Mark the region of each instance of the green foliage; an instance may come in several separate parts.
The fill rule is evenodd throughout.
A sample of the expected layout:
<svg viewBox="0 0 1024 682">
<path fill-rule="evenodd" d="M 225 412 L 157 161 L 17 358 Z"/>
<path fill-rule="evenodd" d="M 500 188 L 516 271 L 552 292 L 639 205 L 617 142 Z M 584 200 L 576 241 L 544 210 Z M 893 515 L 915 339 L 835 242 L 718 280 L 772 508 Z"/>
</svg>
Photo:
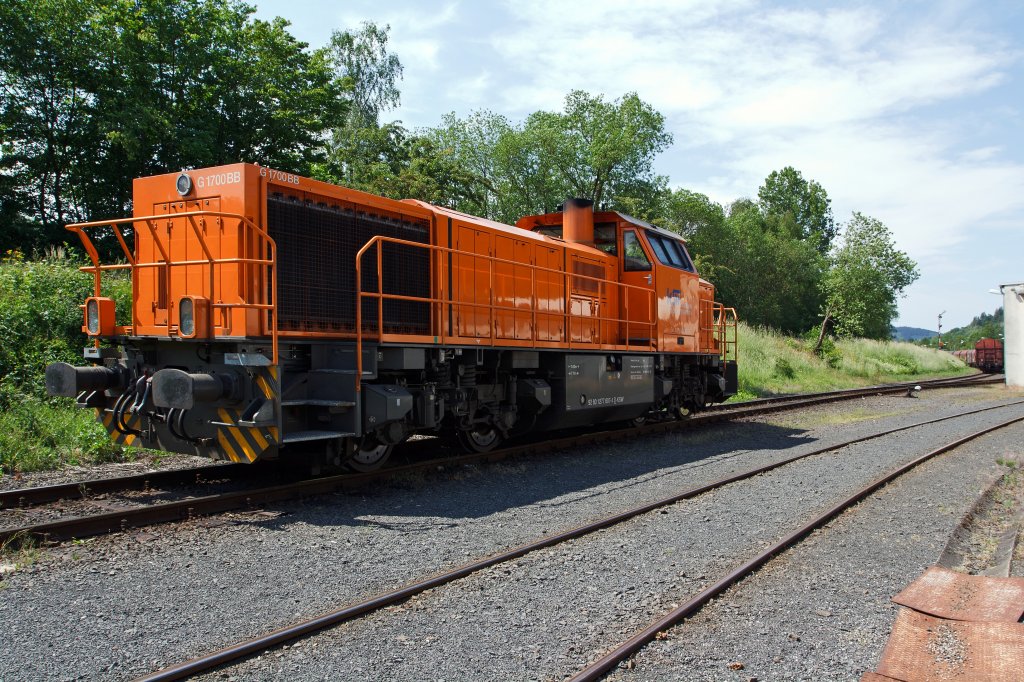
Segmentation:
<svg viewBox="0 0 1024 682">
<path fill-rule="evenodd" d="M 776 359 L 775 364 L 775 374 L 781 378 L 786 379 L 791 379 L 795 377 L 795 370 L 787 358 L 781 357 Z"/>
<path fill-rule="evenodd" d="M 838 368 L 842 362 L 843 356 L 841 351 L 836 344 L 834 339 L 829 335 L 821 335 L 821 325 L 817 325 L 809 330 L 803 337 L 804 341 L 809 344 L 815 354 L 825 362 L 830 367 L 834 369 Z M 817 344 L 820 337 L 821 343 Z"/>
<path fill-rule="evenodd" d="M 127 212 L 133 178 L 184 168 L 251 160 L 304 173 L 321 157 L 323 132 L 342 116 L 347 105 L 326 49 L 310 53 L 288 33 L 285 20 L 262 21 L 252 18 L 254 8 L 236 0 L 187 2 L 183 0 L 7 0 L 0 11 L 0 125 L 5 139 L 0 171 L 17 195 L 17 212 L 31 214 L 36 227 L 4 247 L 36 248 L 65 240 L 64 223 Z"/>
<path fill-rule="evenodd" d="M 847 223 L 842 244 L 834 253 L 830 268 L 822 283 L 822 289 L 826 300 L 824 325 L 831 322 L 839 335 L 845 337 L 862 336 L 875 339 L 891 339 L 891 323 L 897 313 L 897 299 L 904 289 L 920 276 L 915 262 L 905 253 L 896 249 L 888 228 L 876 219 L 854 212 L 851 220 Z"/>
<path fill-rule="evenodd" d="M 616 196 L 632 196 L 655 180 L 652 169 L 653 157 L 671 145 L 672 136 L 664 130 L 664 117 L 632 92 L 611 103 L 582 91 L 573 91 L 566 97 L 564 112 L 560 114 L 539 112 L 526 121 L 525 131 L 533 136 L 538 149 L 553 159 L 557 173 L 568 186 L 573 196 L 592 200 L 596 206 L 614 205 Z"/>
<path fill-rule="evenodd" d="M 678 233 L 688 240 L 698 236 L 704 237 L 703 241 L 710 242 L 707 236 L 715 238 L 719 237 L 726 220 L 726 213 L 723 207 L 703 194 L 680 188 L 673 191 L 667 196 L 661 209 L 662 226 Z"/>
<path fill-rule="evenodd" d="M 821 304 L 819 285 L 826 263 L 811 241 L 797 238 L 774 229 L 757 204 L 748 200 L 737 201 L 730 208 L 728 216 L 723 217 L 705 197 L 675 193 L 681 198 L 680 207 L 664 223 L 678 231 L 689 223 L 691 232 L 689 247 L 703 276 L 715 284 L 718 296 L 723 303 L 736 308 L 743 320 L 753 325 L 770 326 L 797 335 L 813 325 Z"/>
<path fill-rule="evenodd" d="M 758 192 L 759 200 L 741 199 L 730 205 L 728 212 L 705 195 L 678 188 L 663 199 L 657 221 L 687 238 L 690 250 L 701 274 L 715 284 L 720 300 L 738 310 L 742 318 L 751 324 L 770 326 L 790 334 L 800 334 L 815 324 L 824 299 L 821 284 L 829 263 L 824 256 L 835 233 L 829 198 L 823 187 L 813 180 L 805 180 L 800 172 L 790 166 L 769 175 Z"/>
<path fill-rule="evenodd" d="M 47 364 L 60 361 L 81 365 L 86 336 L 82 333 L 83 315 L 79 306 L 93 291 L 92 278 L 78 270 L 79 263 L 55 253 L 48 259 L 35 262 L 24 262 L 18 253 L 11 253 L 0 265 L 0 338 L 4 339 L 0 351 L 0 408 L 11 403 L 3 398 L 23 393 L 44 397 L 42 375 Z M 130 309 L 131 282 L 123 275 L 105 276 L 104 294 L 115 298 L 118 310 L 123 314 Z"/>
<path fill-rule="evenodd" d="M 354 129 L 376 127 L 380 111 L 395 108 L 400 103 L 400 93 L 396 82 L 402 78 L 403 68 L 397 55 L 390 54 L 387 49 L 390 25 L 381 27 L 371 22 L 364 22 L 358 33 L 347 30 L 332 32 L 328 50 L 336 72 L 346 92 L 350 103 L 345 128 Z"/>
<path fill-rule="evenodd" d="M 0 347 L 0 468 L 7 472 L 56 468 L 65 464 L 120 460 L 133 457 L 130 451 L 112 442 L 103 428 L 95 422 L 93 412 L 70 407 L 70 400 L 50 398 L 45 395 L 43 374 L 46 366 L 52 362 L 83 363 L 81 351 L 87 340 L 82 331 L 82 313 L 79 304 L 94 291 L 92 277 L 77 270 L 80 264 L 59 251 L 51 251 L 47 259 L 28 263 L 16 252 L 10 252 L 0 264 L 0 335 L 4 340 Z M 103 294 L 114 298 L 122 323 L 130 309 L 131 283 L 121 272 L 105 276 Z"/>
<path fill-rule="evenodd" d="M 963 327 L 954 328 L 943 332 L 943 343 L 946 350 L 972 349 L 978 341 L 983 338 L 1001 339 L 1004 333 L 1004 315 L 1003 308 L 999 307 L 991 314 L 984 312 L 972 319 L 971 323 Z M 938 336 L 928 338 L 915 341 L 920 345 L 937 348 Z"/>
<path fill-rule="evenodd" d="M 651 216 L 667 192 L 665 179 L 653 173 L 653 158 L 671 142 L 671 137 L 664 129 L 664 117 L 632 93 L 612 101 L 576 90 L 567 95 L 563 112 L 535 112 L 519 125 L 489 111 L 477 111 L 462 119 L 448 113 L 439 126 L 411 134 L 398 126 L 379 136 L 373 126 L 349 143 L 335 137 L 337 144 L 324 174 L 370 192 L 423 199 L 468 213 L 510 223 L 525 215 L 555 211 L 567 197 L 589 198 L 600 208 L 613 208 Z"/>
<path fill-rule="evenodd" d="M 787 337 L 771 329 L 754 327 L 741 323 L 739 327 L 739 394 L 748 398 L 787 393 L 820 391 L 898 381 L 967 374 L 971 371 L 947 353 L 922 348 L 913 344 L 860 339 L 829 341 L 832 349 L 822 358 L 812 351 L 817 338 L 808 334 L 801 338 Z"/>
<path fill-rule="evenodd" d="M 16 400 L 3 400 L 7 404 L 0 413 L 0 471 L 8 473 L 56 469 L 66 465 L 122 461 L 134 459 L 135 450 L 120 446 L 112 441 L 103 427 L 96 421 L 93 411 L 78 409 L 62 403 L 54 404 L 32 396 L 19 395 Z"/>
<path fill-rule="evenodd" d="M 830 200 L 824 188 L 814 180 L 805 180 L 800 172 L 790 165 L 779 171 L 772 171 L 758 191 L 759 207 L 764 214 L 771 218 L 779 231 L 788 233 L 792 238 L 810 241 L 821 255 L 826 255 L 836 235 L 836 228 L 831 209 Z"/>
</svg>

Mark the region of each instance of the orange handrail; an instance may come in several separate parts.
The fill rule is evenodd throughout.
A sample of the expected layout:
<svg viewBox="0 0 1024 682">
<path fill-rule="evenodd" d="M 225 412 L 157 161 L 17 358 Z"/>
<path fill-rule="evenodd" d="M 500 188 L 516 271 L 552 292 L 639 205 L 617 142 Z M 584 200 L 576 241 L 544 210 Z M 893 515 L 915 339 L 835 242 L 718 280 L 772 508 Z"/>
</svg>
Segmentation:
<svg viewBox="0 0 1024 682">
<path fill-rule="evenodd" d="M 242 215 L 221 211 L 198 210 L 183 212 L 69 224 L 65 229 L 77 233 L 94 266 L 83 266 L 80 271 L 94 273 L 94 296 L 101 296 L 101 276 L 104 271 L 153 267 L 164 267 L 168 269 L 192 265 L 208 265 L 210 273 L 210 298 L 208 328 L 213 334 L 213 310 L 236 308 L 264 310 L 268 313 L 265 325 L 271 337 L 272 351 L 272 364 L 278 364 L 277 292 L 276 243 L 266 231 L 250 219 Z M 238 220 L 240 224 L 252 231 L 269 247 L 269 256 L 265 258 L 218 258 L 214 257 L 195 219 L 203 216 Z M 270 303 L 251 303 L 243 301 L 217 304 L 214 294 L 216 282 L 214 272 L 216 265 L 243 264 L 271 267 Z M 206 258 L 201 260 L 172 261 L 164 244 L 157 233 L 153 221 L 182 218 L 188 220 Z M 129 224 L 137 230 L 135 223 L 145 223 L 164 261 L 138 263 L 127 244 L 118 225 Z M 127 260 L 127 264 L 101 264 L 98 251 L 85 230 L 93 227 L 111 227 Z M 133 328 L 137 328 L 138 321 L 133 300 L 132 320 Z M 167 277 L 167 293 L 169 299 L 171 278 Z"/>
<path fill-rule="evenodd" d="M 495 310 L 515 310 L 493 302 L 493 263 L 502 263 L 523 268 L 530 268 L 533 295 L 536 299 L 536 272 L 543 272 L 555 274 L 563 278 L 564 294 L 562 315 L 565 319 L 565 336 L 568 347 L 572 348 L 571 320 L 575 318 L 588 321 L 626 323 L 626 345 L 629 349 L 629 324 L 649 328 L 648 351 L 655 348 L 654 331 L 658 322 L 652 314 L 650 323 L 628 320 L 628 296 L 623 297 L 625 301 L 626 318 L 599 316 L 574 316 L 571 311 L 572 295 L 572 277 L 594 281 L 601 285 L 612 284 L 621 289 L 642 291 L 647 295 L 650 311 L 654 312 L 655 292 L 648 288 L 561 270 L 533 265 L 482 254 L 466 254 L 453 248 L 434 245 L 378 235 L 371 238 L 357 253 L 355 259 L 356 301 L 356 392 L 360 391 L 363 363 L 362 301 L 364 297 L 377 299 L 378 338 L 383 338 L 383 300 L 399 300 L 473 308 L 481 308 L 491 311 L 491 321 Z M 425 297 L 383 293 L 382 246 L 385 242 L 424 249 L 434 253 L 461 254 L 487 260 L 492 265 L 489 269 L 491 299 L 490 303 L 478 303 L 446 301 L 444 297 L 444 283 L 440 283 L 439 297 Z M 362 258 L 374 246 L 377 250 L 377 292 L 362 292 Z M 531 307 L 531 338 L 537 342 L 536 305 Z M 438 343 L 445 343 L 449 335 L 443 333 L 445 327 L 441 324 Z M 493 346 L 495 341 L 494 326 L 492 321 L 489 338 Z"/>
</svg>

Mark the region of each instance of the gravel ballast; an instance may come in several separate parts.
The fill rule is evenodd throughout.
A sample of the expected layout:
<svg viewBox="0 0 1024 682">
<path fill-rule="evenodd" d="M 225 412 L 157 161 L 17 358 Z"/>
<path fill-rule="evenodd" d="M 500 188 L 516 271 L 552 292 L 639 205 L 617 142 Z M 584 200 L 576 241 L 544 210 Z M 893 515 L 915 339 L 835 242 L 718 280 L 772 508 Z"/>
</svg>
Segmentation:
<svg viewBox="0 0 1024 682">
<path fill-rule="evenodd" d="M 273 508 L 283 516 L 239 515 L 235 523 L 208 528 L 199 523 L 169 526 L 44 553 L 31 568 L 8 575 L 0 599 L 0 633 L 15 643 L 0 662 L 0 679 L 124 679 L 314 615 L 449 566 L 700 483 L 854 435 L 1010 399 L 1005 390 L 927 391 L 920 399 L 880 398 L 822 407 L 785 417 L 793 422 L 783 426 L 764 418 L 688 434 L 674 434 L 507 464 L 440 473 L 429 480 L 406 480 L 363 495 L 345 495 Z M 572 543 L 495 568 L 372 617 L 340 627 L 227 671 L 240 679 L 374 677 L 405 679 L 455 679 L 557 677 L 575 670 L 592 653 L 626 635 L 735 561 L 734 553 L 774 538 L 816 508 L 901 461 L 965 432 L 1024 411 L 1017 406 L 918 429 L 798 463 Z M 994 455 L 983 461 L 966 463 L 959 482 L 964 485 L 994 468 Z M 963 509 L 928 510 L 954 525 Z M 665 570 L 676 574 L 666 587 Z M 816 485 L 828 481 L 827 495 Z M 818 422 L 805 429 L 800 420 Z"/>
</svg>

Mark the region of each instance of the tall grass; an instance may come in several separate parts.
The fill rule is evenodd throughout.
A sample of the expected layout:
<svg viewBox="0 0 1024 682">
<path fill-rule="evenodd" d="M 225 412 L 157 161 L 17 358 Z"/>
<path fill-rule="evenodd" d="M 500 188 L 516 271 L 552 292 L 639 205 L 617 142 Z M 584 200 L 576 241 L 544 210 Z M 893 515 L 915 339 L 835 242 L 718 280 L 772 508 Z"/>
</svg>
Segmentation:
<svg viewBox="0 0 1024 682">
<path fill-rule="evenodd" d="M 131 460 L 134 456 L 133 449 L 123 447 L 111 441 L 105 429 L 95 420 L 93 410 L 83 410 L 67 404 L 52 404 L 32 396 L 23 396 L 21 400 L 10 404 L 0 412 L 0 470 L 9 473 L 57 469 L 67 465 Z"/>
<path fill-rule="evenodd" d="M 841 340 L 835 343 L 835 348 L 825 360 L 813 353 L 814 340 L 785 337 L 770 329 L 754 328 L 741 323 L 739 327 L 739 399 L 787 393 L 821 391 L 899 381 L 966 374 L 972 371 L 949 353 L 925 348 L 907 343 L 877 341 L 861 339 Z"/>
</svg>

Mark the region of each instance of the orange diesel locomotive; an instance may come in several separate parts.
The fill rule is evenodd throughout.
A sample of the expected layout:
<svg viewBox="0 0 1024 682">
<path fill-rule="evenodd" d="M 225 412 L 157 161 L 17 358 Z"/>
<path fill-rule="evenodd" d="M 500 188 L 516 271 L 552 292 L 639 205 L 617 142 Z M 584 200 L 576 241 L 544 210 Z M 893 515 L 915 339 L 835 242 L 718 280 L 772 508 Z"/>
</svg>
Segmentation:
<svg viewBox="0 0 1024 682">
<path fill-rule="evenodd" d="M 469 450 L 484 451 L 519 432 L 620 420 L 675 418 L 734 394 L 737 386 L 735 313 L 714 301 L 712 285 L 699 277 L 679 236 L 617 212 L 594 212 L 588 201 L 570 199 L 559 213 L 524 217 L 513 227 L 413 200 L 396 201 L 254 165 L 237 164 L 136 179 L 132 218 L 72 225 L 92 259 L 96 291 L 84 304 L 84 330 L 95 342 L 84 351 L 92 367 L 51 364 L 46 373 L 47 390 L 94 409 L 114 439 L 147 447 L 242 462 L 283 457 L 310 457 L 314 466 L 344 464 L 359 471 L 380 467 L 395 445 L 414 433 L 452 434 Z M 133 302 L 129 324 L 117 325 L 113 299 L 104 296 L 103 275 L 114 268 L 131 270 Z M 122 249 L 125 263 L 101 263 L 95 239 Z"/>
</svg>

